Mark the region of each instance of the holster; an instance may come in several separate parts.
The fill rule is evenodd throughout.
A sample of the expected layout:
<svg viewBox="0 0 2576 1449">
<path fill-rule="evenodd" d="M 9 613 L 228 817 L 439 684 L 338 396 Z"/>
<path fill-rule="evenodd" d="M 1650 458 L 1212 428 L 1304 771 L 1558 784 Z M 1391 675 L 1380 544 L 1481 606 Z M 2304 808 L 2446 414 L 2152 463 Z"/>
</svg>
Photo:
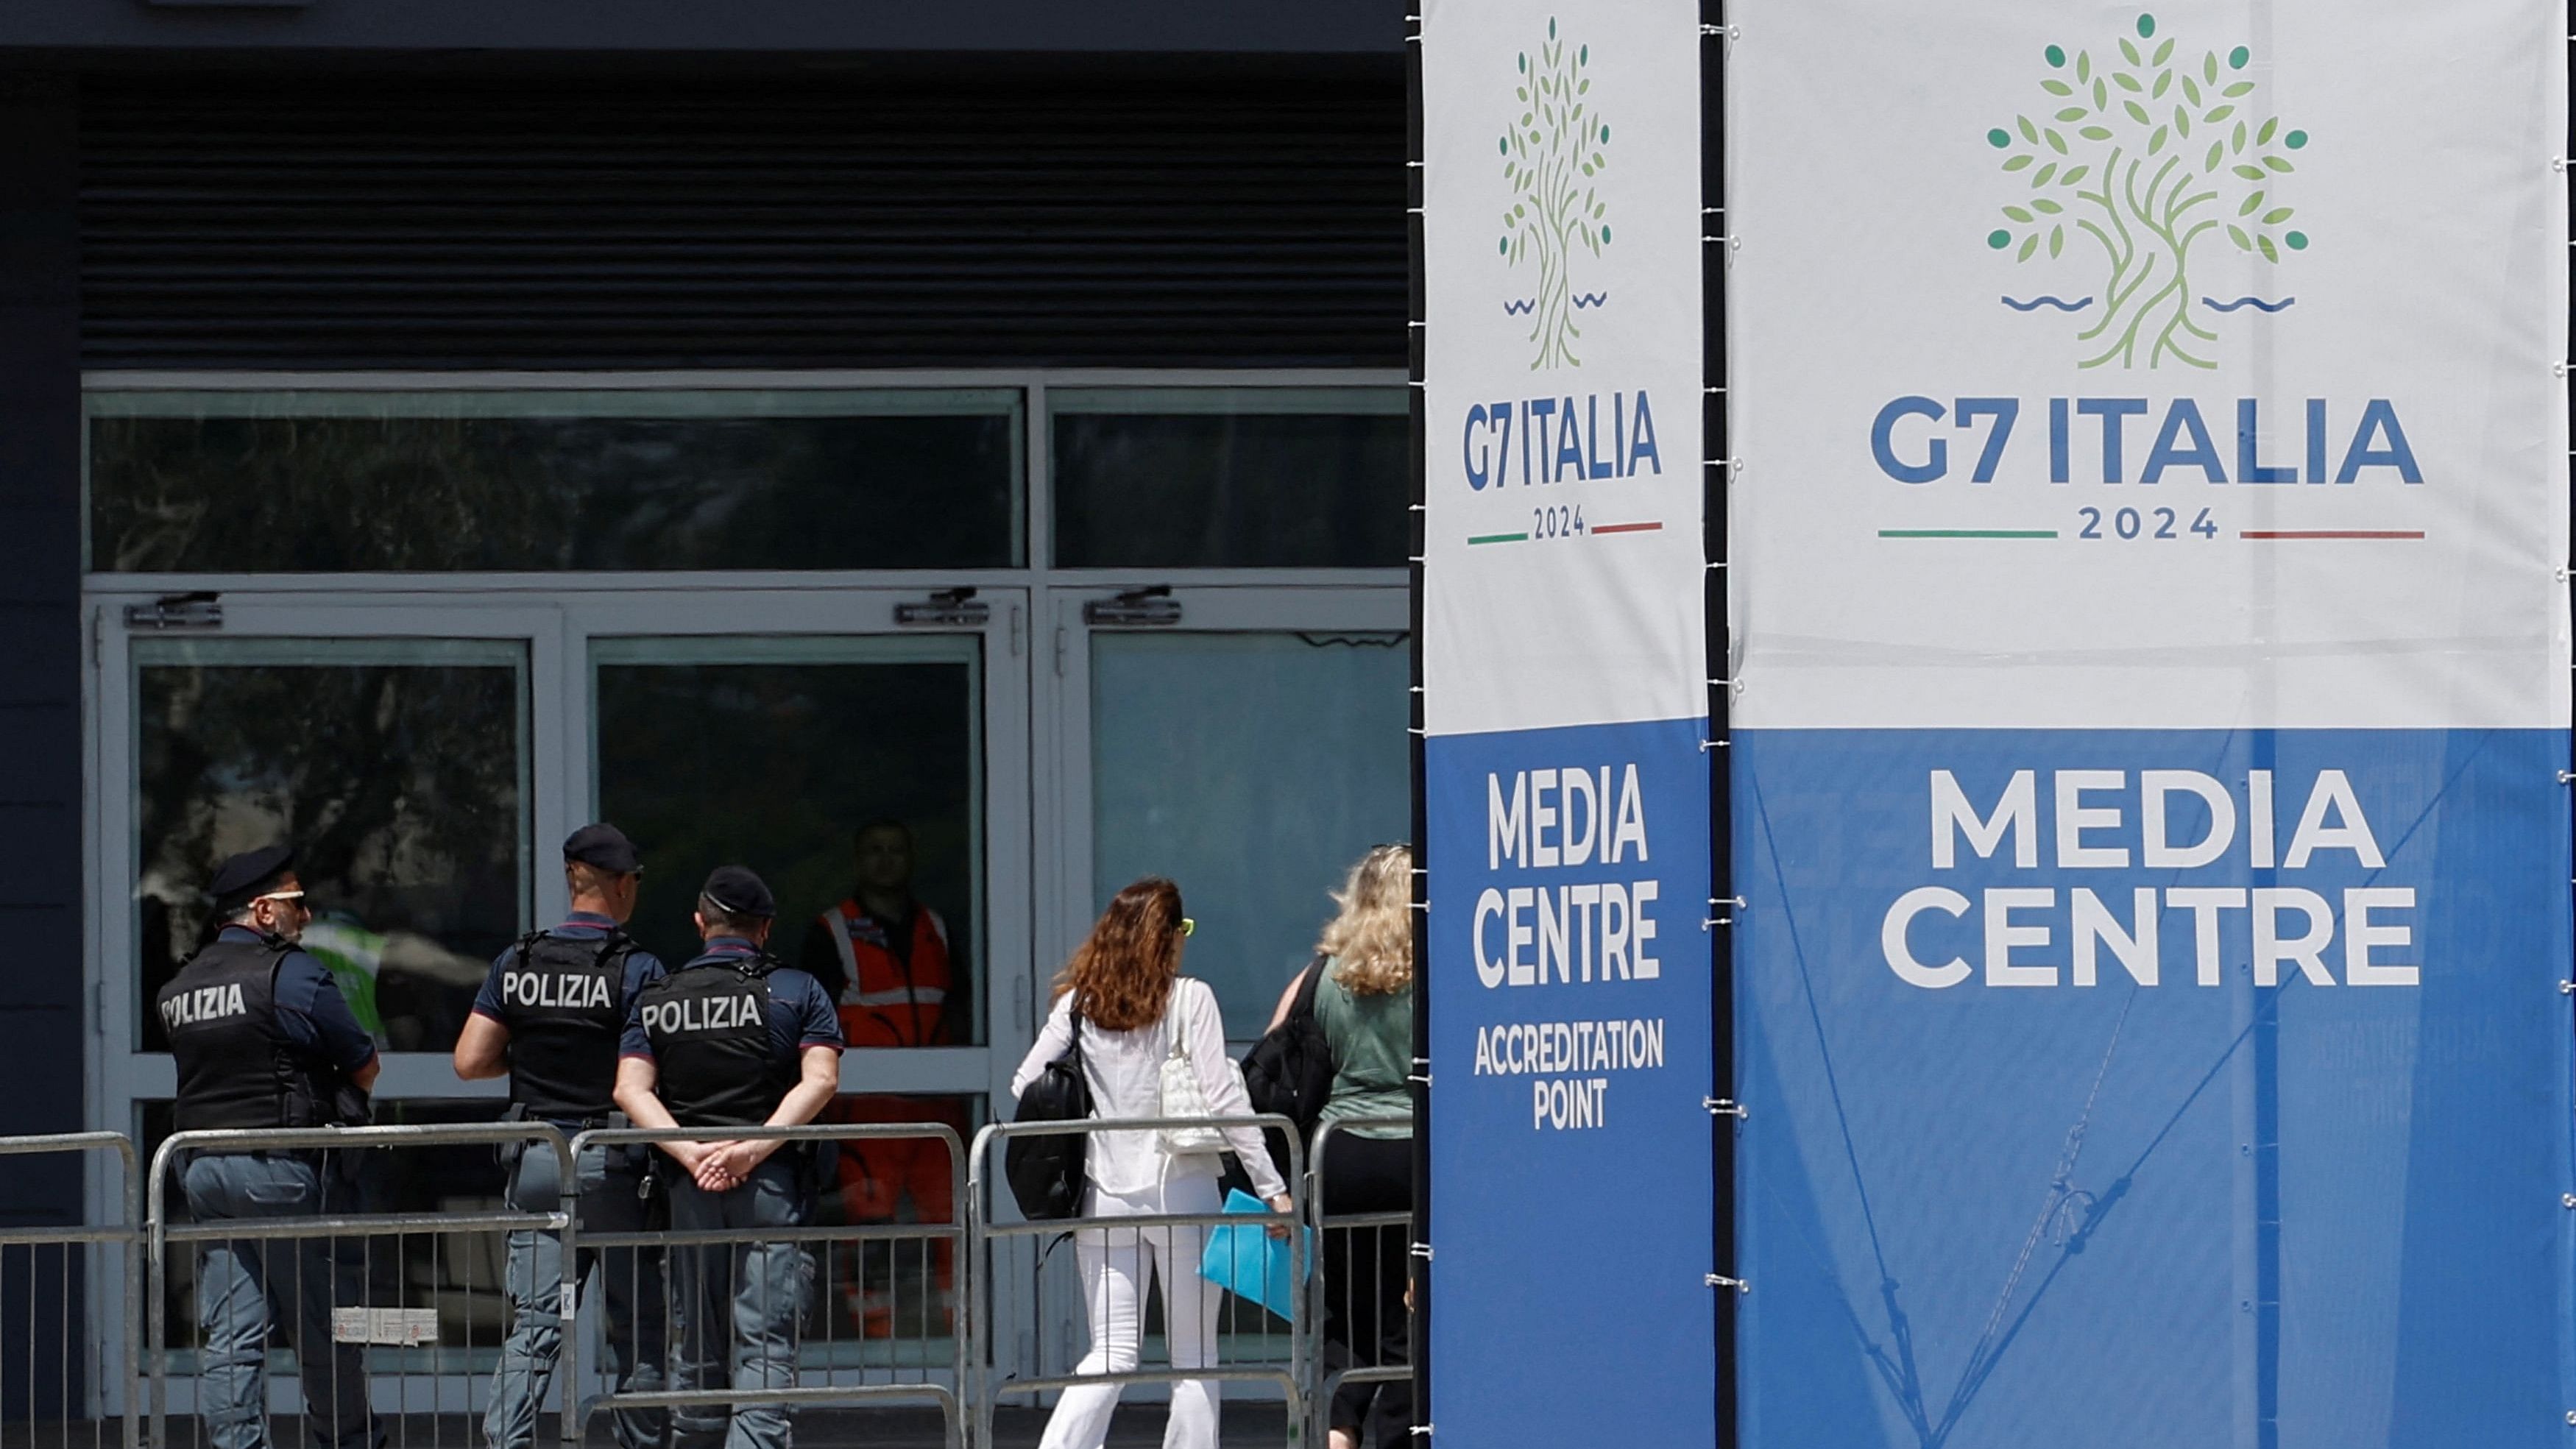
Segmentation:
<svg viewBox="0 0 2576 1449">
<path fill-rule="evenodd" d="M 370 1095 L 336 1069 L 307 1069 L 280 1049 L 271 1057 L 280 1081 L 281 1116 L 286 1124 L 297 1128 L 323 1126 L 369 1126 L 372 1117 Z"/>
<path fill-rule="evenodd" d="M 494 1149 L 496 1159 L 504 1169 L 513 1169 L 520 1159 L 528 1145 L 525 1140 L 497 1142 Z M 529 1120 L 525 1103 L 512 1102 L 498 1120 L 503 1123 L 517 1123 Z"/>
<path fill-rule="evenodd" d="M 638 1199 L 645 1204 L 648 1221 L 659 1211 L 666 1226 L 667 1219 L 668 1184 L 661 1173 L 668 1159 L 654 1143 L 630 1143 L 619 1149 L 627 1153 L 626 1166 L 636 1175 Z M 632 1119 L 623 1110 L 612 1110 L 607 1120 L 611 1129 L 628 1129 L 633 1127 Z"/>
<path fill-rule="evenodd" d="M 335 1124 L 346 1126 L 368 1126 L 372 1120 L 371 1096 L 344 1076 L 334 1083 L 331 1116 Z"/>
</svg>

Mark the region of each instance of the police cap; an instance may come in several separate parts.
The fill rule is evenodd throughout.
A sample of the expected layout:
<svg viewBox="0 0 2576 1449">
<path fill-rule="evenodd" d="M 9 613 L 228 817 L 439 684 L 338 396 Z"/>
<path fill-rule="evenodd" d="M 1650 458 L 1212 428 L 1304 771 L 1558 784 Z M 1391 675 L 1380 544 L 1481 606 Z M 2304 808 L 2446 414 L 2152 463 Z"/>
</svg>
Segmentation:
<svg viewBox="0 0 2576 1449">
<path fill-rule="evenodd" d="M 601 822 L 582 826 L 564 841 L 563 853 L 566 863 L 584 863 L 613 874 L 633 874 L 640 871 L 640 856 L 631 841 L 613 825 Z"/>
<path fill-rule="evenodd" d="M 262 894 L 294 866 L 295 858 L 291 845 L 277 844 L 234 855 L 223 862 L 212 875 L 209 888 L 216 910 L 224 915 L 240 909 Z"/>
<path fill-rule="evenodd" d="M 766 919 L 775 917 L 776 909 L 772 893 L 759 876 L 745 866 L 728 865 L 716 868 L 707 879 L 701 893 L 703 897 L 731 915 Z"/>
</svg>

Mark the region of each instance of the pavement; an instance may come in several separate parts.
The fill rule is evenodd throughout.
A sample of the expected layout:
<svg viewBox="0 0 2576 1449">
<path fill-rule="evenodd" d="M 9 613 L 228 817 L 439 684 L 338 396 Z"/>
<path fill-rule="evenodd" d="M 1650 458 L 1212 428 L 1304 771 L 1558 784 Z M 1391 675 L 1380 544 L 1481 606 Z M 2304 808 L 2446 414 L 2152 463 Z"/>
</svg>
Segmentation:
<svg viewBox="0 0 2576 1449">
<path fill-rule="evenodd" d="M 796 1417 L 795 1442 L 799 1449 L 945 1449 L 942 1418 L 936 1409 L 889 1408 L 864 1410 L 808 1410 Z M 34 1422 L 18 1419 L 0 1425 L 0 1449 L 121 1449 L 121 1422 Z M 387 1449 L 482 1449 L 479 1423 L 462 1415 L 408 1415 L 387 1420 Z M 1277 1404 L 1241 1403 L 1225 1405 L 1219 1442 L 1227 1449 L 1278 1449 L 1286 1443 L 1285 1414 Z M 1163 1442 L 1165 1411 L 1159 1403 L 1122 1404 L 1106 1441 L 1107 1449 L 1157 1449 Z M 1043 1409 L 1005 1408 L 997 1411 L 993 1449 L 1033 1449 L 1040 1441 L 1046 1417 Z M 175 1416 L 169 1421 L 170 1449 L 200 1449 L 197 1420 Z M 278 1449 L 302 1449 L 294 1419 L 274 1419 L 269 1442 Z M 604 1423 L 593 1430 L 584 1449 L 616 1449 Z M 554 1449 L 551 1418 L 542 1425 L 535 1449 Z"/>
</svg>

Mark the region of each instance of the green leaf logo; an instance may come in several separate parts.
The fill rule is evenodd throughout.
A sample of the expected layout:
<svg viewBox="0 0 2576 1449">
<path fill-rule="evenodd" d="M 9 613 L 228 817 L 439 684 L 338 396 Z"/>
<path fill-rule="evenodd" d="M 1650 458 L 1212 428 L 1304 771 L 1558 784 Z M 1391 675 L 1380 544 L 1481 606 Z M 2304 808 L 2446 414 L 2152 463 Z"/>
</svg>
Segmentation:
<svg viewBox="0 0 2576 1449">
<path fill-rule="evenodd" d="M 1986 246 L 2020 266 L 2042 253 L 2057 261 L 2068 248 L 2106 277 L 2093 295 L 2103 305 L 2078 334 L 2084 368 L 2181 365 L 2211 369 L 2218 316 L 2195 312 L 2204 302 L 2192 279 L 2195 249 L 2224 243 L 2269 265 L 2310 246 L 2309 233 L 2288 228 L 2298 211 L 2281 193 L 2311 137 L 2265 113 L 2256 79 L 2238 77 L 2254 59 L 2248 46 L 2190 52 L 2143 12 L 2128 33 L 2113 35 L 2105 48 L 2045 47 L 2038 110 L 2057 124 L 2040 124 L 2019 112 L 1981 137 L 2007 179 L 1998 212 L 2004 223 L 1986 234 Z"/>
<path fill-rule="evenodd" d="M 1601 178 L 1610 165 L 1612 131 L 1593 98 L 1588 45 L 1570 44 L 1551 17 L 1545 42 L 1517 57 L 1513 118 L 1500 137 L 1503 176 L 1512 198 L 1502 215 L 1498 252 L 1511 269 L 1535 264 L 1537 296 L 1524 307 L 1516 304 L 1508 310 L 1531 317 L 1532 370 L 1580 366 L 1578 308 L 1602 300 L 1577 292 L 1572 275 L 1579 255 L 1600 258 L 1612 240 L 1608 202 L 1600 193 Z"/>
</svg>

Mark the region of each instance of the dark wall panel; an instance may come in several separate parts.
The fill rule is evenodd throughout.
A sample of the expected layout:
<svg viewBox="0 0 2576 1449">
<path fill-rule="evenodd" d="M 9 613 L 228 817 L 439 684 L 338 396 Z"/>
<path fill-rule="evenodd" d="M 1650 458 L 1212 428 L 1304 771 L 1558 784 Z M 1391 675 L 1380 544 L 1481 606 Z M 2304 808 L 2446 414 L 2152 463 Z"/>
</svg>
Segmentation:
<svg viewBox="0 0 2576 1449">
<path fill-rule="evenodd" d="M 747 78 L 386 75 L 91 79 L 83 92 L 85 357 L 93 367 L 406 367 L 1110 365 L 1400 366 L 1405 358 L 1404 93 L 1395 62 L 1133 62 L 1090 72 L 972 67 Z"/>
<path fill-rule="evenodd" d="M 0 1134 L 78 1130 L 81 1125 L 83 1085 L 80 808 L 78 516 L 79 398 L 76 190 L 77 110 L 69 86 L 0 72 L 0 536 L 0 762 L 0 934 L 12 947 L 0 960 Z M 82 1208 L 77 1164 L 70 1158 L 11 1159 L 0 1170 L 0 1227 L 77 1222 Z M 80 1337 L 48 1333 L 0 1375 L 0 1417 L 57 1414 L 66 1381 L 79 1394 L 78 1365 L 62 1359 L 62 1345 Z M 33 1267 L 20 1249 L 0 1307 L 7 1323 L 70 1323 L 59 1255 L 45 1253 Z"/>
<path fill-rule="evenodd" d="M 8 565 L 0 568 L 0 755 L 11 764 L 0 772 L 0 905 L 14 940 L 25 932 L 63 952 L 58 956 L 12 953 L 0 958 L 0 1061 L 43 1061 L 42 1079 L 0 1096 L 0 1133 L 79 1128 L 82 1086 L 78 1002 L 84 973 L 78 950 L 80 906 L 79 441 L 77 234 L 73 219 L 78 119 L 69 88 L 48 81 L 0 74 L 0 321 L 0 531 L 6 531 Z M 0 1220 L 22 1220 L 79 1205 L 27 1197 L 21 1174 L 0 1171 Z"/>
</svg>

